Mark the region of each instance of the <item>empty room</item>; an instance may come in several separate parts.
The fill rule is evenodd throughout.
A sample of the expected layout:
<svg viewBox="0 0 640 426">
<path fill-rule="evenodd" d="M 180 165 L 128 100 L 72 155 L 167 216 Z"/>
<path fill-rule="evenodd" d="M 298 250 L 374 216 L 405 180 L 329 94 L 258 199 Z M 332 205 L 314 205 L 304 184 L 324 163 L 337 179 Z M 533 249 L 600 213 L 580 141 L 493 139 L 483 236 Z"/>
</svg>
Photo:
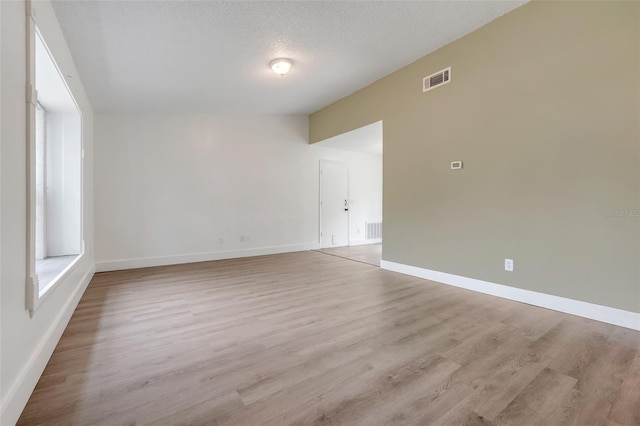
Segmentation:
<svg viewBox="0 0 640 426">
<path fill-rule="evenodd" d="M 640 426 L 640 1 L 390 1 L 0 0 L 0 425 L 591 425 Z"/>
</svg>

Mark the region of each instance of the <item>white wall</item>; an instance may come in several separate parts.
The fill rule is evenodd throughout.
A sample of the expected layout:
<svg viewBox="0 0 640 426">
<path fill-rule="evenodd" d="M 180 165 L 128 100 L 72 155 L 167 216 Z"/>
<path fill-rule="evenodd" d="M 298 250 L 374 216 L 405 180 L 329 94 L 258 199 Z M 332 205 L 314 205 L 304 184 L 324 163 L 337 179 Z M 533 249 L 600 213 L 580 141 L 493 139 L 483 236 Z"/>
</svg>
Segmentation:
<svg viewBox="0 0 640 426">
<path fill-rule="evenodd" d="M 47 197 L 46 212 L 47 220 L 46 229 L 47 256 L 56 256 L 76 254 L 81 253 L 81 203 L 82 199 L 80 195 L 81 177 L 81 117 L 77 114 L 47 113 Z"/>
<path fill-rule="evenodd" d="M 83 139 L 85 151 L 84 168 L 84 237 L 87 248 L 85 254 L 71 273 L 49 292 L 31 319 L 26 306 L 26 277 L 27 265 L 26 250 L 26 116 L 25 88 L 26 84 L 25 6 L 23 1 L 0 1 L 0 33 L 1 47 L 0 84 L 2 88 L 1 105 L 1 181 L 0 202 L 3 210 L 0 222 L 1 241 L 0 304 L 0 425 L 14 425 L 28 399 L 93 272 L 92 246 L 93 242 L 92 176 L 93 140 L 93 114 L 51 6 L 47 1 L 34 2 L 38 26 L 64 74 L 74 75 L 68 83 L 83 113 Z"/>
<path fill-rule="evenodd" d="M 332 152 L 345 156 L 345 161 L 349 163 L 349 234 L 350 244 L 360 244 L 365 243 L 365 222 L 382 222 L 382 156 L 360 154 L 353 152 L 336 150 L 329 148 L 321 148 L 327 151 Z M 315 144 L 311 147 L 316 148 Z"/>
<path fill-rule="evenodd" d="M 3 189 L 3 157 L 2 153 L 3 149 L 3 133 L 1 129 L 3 129 L 3 104 L 2 99 L 4 99 L 3 84 L 3 72 L 4 74 L 2 63 L 4 61 L 3 50 L 3 33 L 2 29 L 3 21 L 3 14 L 1 4 L 0 7 L 0 309 L 3 305 L 2 300 L 2 294 L 3 282 L 2 275 L 3 265 L 2 246 L 1 242 L 5 240 L 2 231 L 3 216 L 2 212 L 3 204 L 3 199 L 2 195 Z M 4 348 L 3 350 L 2 327 L 2 316 L 0 312 L 0 374 L 2 373 L 3 357 Z M 4 392 L 1 377 L 0 380 L 0 425 L 2 422 L 2 408 L 4 405 Z"/>
<path fill-rule="evenodd" d="M 318 246 L 319 159 L 350 162 L 353 188 L 355 234 L 369 216 L 381 217 L 381 200 L 378 212 L 363 199 L 376 191 L 381 195 L 381 177 L 371 178 L 377 172 L 381 176 L 381 157 L 308 145 L 308 118 L 304 116 L 128 115 L 96 114 L 96 121 L 96 219 L 96 260 L 98 270 L 107 270 L 306 249 Z"/>
</svg>

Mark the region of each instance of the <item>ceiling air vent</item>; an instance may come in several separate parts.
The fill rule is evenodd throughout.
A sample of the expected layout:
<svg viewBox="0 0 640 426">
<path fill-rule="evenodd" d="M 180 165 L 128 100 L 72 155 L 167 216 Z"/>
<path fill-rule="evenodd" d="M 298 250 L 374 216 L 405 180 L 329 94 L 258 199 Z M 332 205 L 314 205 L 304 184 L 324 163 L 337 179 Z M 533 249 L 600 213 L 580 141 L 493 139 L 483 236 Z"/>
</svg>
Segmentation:
<svg viewBox="0 0 640 426">
<path fill-rule="evenodd" d="M 447 67 L 449 68 L 444 69 L 424 78 L 423 81 L 423 92 L 429 91 L 434 88 L 445 84 L 450 82 L 451 78 L 451 67 Z"/>
</svg>

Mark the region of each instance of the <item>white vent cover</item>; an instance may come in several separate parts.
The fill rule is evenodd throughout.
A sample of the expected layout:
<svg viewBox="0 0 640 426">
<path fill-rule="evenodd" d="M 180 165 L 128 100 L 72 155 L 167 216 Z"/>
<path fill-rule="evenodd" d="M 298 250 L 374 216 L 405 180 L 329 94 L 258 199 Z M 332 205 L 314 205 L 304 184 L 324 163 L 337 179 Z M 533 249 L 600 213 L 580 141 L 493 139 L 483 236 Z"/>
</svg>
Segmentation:
<svg viewBox="0 0 640 426">
<path fill-rule="evenodd" d="M 447 67 L 449 68 L 444 69 L 424 78 L 423 81 L 423 92 L 429 91 L 434 88 L 445 84 L 451 82 L 451 67 Z"/>
<path fill-rule="evenodd" d="M 382 222 L 375 222 L 371 223 L 366 221 L 365 226 L 365 238 L 368 239 L 381 239 L 382 237 Z"/>
</svg>

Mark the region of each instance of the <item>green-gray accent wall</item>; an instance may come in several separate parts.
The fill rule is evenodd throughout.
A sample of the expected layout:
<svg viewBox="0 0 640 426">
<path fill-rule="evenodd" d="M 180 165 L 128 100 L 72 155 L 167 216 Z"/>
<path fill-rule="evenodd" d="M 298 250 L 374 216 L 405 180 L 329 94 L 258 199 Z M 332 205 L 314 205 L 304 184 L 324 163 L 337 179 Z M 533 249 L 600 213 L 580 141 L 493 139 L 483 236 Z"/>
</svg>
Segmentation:
<svg viewBox="0 0 640 426">
<path fill-rule="evenodd" d="M 372 84 L 310 115 L 310 143 L 314 143 L 379 120 L 383 120 L 384 153 L 383 170 L 384 260 L 400 263 L 640 313 L 640 2 L 542 2 L 533 1 Z M 451 65 L 452 83 L 422 93 L 422 78 Z M 504 271 L 504 258 L 514 259 L 514 272 Z M 465 164 L 462 170 L 450 170 L 450 162 L 460 160 Z"/>
</svg>

